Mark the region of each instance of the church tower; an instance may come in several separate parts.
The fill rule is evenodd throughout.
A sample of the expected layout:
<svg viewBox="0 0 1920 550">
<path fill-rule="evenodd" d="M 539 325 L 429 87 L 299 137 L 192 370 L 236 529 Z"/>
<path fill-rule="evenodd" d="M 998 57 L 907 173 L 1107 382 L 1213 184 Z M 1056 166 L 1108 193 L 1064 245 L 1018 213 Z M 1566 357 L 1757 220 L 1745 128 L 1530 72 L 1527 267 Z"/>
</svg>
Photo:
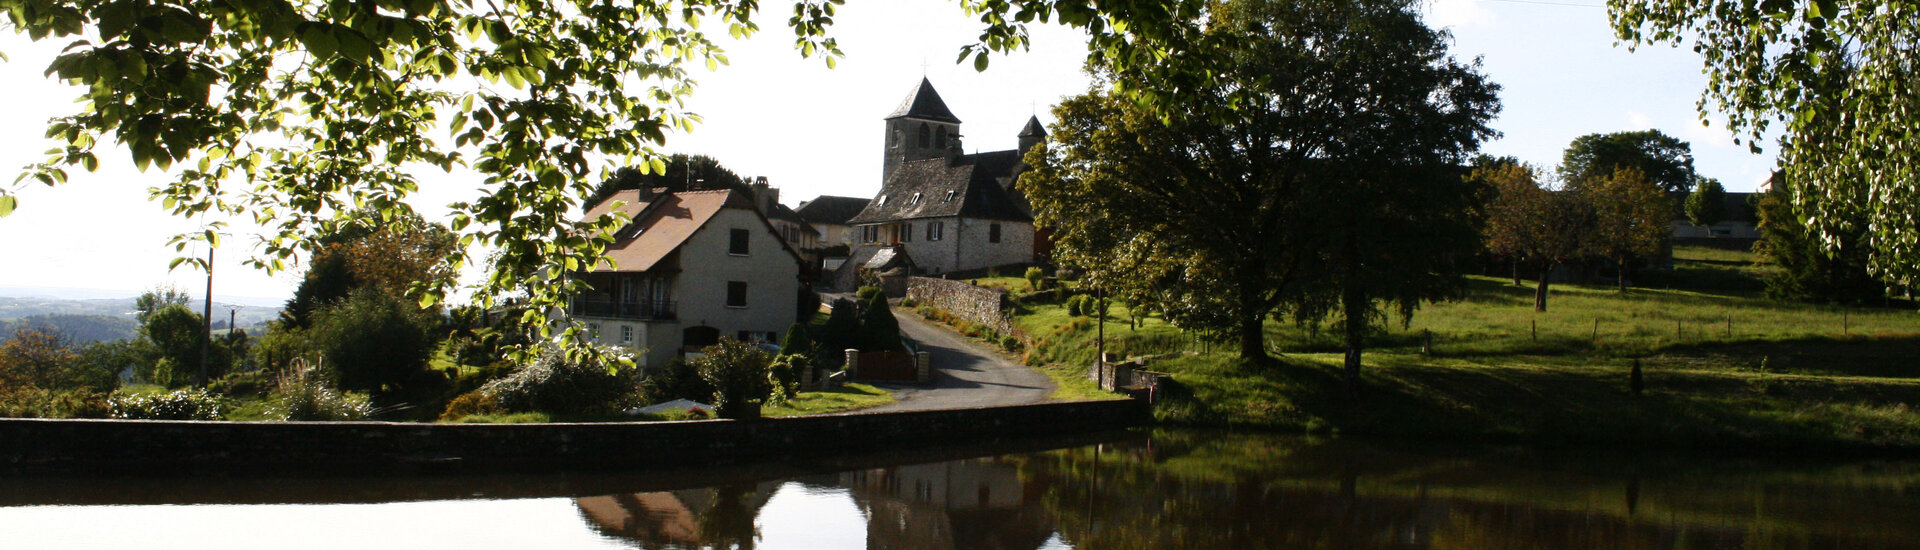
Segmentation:
<svg viewBox="0 0 1920 550">
<path fill-rule="evenodd" d="M 895 170 L 905 162 L 946 156 L 951 148 L 958 147 L 960 120 L 955 117 L 927 79 L 923 78 L 915 90 L 909 94 L 896 110 L 885 119 L 886 129 L 885 149 L 882 182 L 887 181 Z"/>
</svg>

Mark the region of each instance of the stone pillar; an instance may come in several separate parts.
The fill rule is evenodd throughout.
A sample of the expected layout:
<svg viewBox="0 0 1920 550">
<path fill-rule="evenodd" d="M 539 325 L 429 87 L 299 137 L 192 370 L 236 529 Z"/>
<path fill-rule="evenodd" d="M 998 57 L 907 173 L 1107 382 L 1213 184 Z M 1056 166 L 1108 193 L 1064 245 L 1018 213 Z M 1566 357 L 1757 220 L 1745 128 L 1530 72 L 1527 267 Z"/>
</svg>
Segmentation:
<svg viewBox="0 0 1920 550">
<path fill-rule="evenodd" d="M 858 364 L 859 351 L 857 349 L 849 348 L 844 350 L 846 369 L 851 379 L 859 379 Z"/>
<path fill-rule="evenodd" d="M 930 353 L 926 352 L 919 352 L 915 354 L 916 380 L 921 383 L 931 382 L 931 364 Z"/>
</svg>

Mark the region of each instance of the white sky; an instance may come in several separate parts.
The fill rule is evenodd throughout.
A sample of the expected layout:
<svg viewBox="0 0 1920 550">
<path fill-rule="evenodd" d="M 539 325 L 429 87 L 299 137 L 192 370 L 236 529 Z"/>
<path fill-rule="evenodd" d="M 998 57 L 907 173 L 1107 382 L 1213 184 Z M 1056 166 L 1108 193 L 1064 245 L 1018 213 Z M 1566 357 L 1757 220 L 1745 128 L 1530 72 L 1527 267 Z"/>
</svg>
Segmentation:
<svg viewBox="0 0 1920 550">
<path fill-rule="evenodd" d="M 785 6 L 766 3 L 761 33 L 747 42 L 727 42 L 731 64 L 714 73 L 694 69 L 700 83 L 689 107 L 706 119 L 691 135 L 671 135 L 665 151 L 711 155 L 743 176 L 767 176 L 789 206 L 819 195 L 871 197 L 879 188 L 883 120 L 925 74 L 962 122 L 968 150 L 1010 150 L 1029 114 L 1051 124 L 1050 105 L 1086 90 L 1084 35 L 1056 27 L 1035 27 L 1033 51 L 996 57 L 985 74 L 952 62 L 960 46 L 973 42 L 980 26 L 947 0 L 852 0 L 841 9 L 832 30 L 846 55 L 834 70 L 794 52 Z M 1552 167 L 1575 136 L 1654 128 L 1692 143 L 1698 172 L 1722 180 L 1730 191 L 1752 191 L 1774 166 L 1773 152 L 1752 156 L 1718 125 L 1703 128 L 1693 107 L 1705 82 L 1697 55 L 1686 49 L 1647 46 L 1634 53 L 1616 45 L 1599 0 L 1567 0 L 1559 4 L 1502 0 L 1435 0 L 1427 9 L 1429 25 L 1452 29 L 1458 58 L 1482 57 L 1485 73 L 1502 87 L 1503 112 L 1493 125 L 1505 135 L 1483 146 L 1485 152 Z M 137 291 L 167 281 L 199 292 L 205 274 L 166 268 L 176 253 L 165 244 L 170 235 L 198 227 L 200 222 L 169 217 L 157 202 L 147 202 L 147 189 L 170 179 L 159 171 L 138 172 L 123 150 L 102 147 L 100 172 L 73 171 L 72 182 L 55 188 L 0 179 L 21 201 L 19 210 L 0 221 L 0 285 Z M 61 44 L 35 44 L 6 33 L 0 43 L 10 61 L 0 63 L 0 81 L 8 85 L 0 111 L 0 172 L 39 161 L 52 142 L 41 137 L 47 118 L 75 112 L 78 90 L 40 76 Z M 290 295 L 298 274 L 268 275 L 239 265 L 253 241 L 250 226 L 239 223 L 216 257 L 216 295 L 281 298 Z M 413 204 L 428 216 L 444 214 L 446 203 L 475 196 L 478 178 L 470 174 L 429 173 Z"/>
</svg>

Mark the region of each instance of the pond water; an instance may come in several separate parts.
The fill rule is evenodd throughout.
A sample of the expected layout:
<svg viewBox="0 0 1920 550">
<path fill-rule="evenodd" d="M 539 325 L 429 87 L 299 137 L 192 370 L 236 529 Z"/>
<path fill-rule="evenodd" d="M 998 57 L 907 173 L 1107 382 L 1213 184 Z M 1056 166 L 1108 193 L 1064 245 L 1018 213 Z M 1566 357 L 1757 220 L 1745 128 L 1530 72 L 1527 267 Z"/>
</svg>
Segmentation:
<svg viewBox="0 0 1920 550">
<path fill-rule="evenodd" d="M 1234 548 L 1701 549 L 1920 548 L 1920 461 L 1749 459 L 1479 447 L 1442 447 L 1198 431 L 1155 431 L 1103 436 L 1052 450 L 1030 442 L 1009 453 L 1004 446 L 678 471 L 446 477 L 306 478 L 251 475 L 220 478 L 0 478 L 0 547 L 9 548 L 872 548 L 957 549 Z"/>
</svg>

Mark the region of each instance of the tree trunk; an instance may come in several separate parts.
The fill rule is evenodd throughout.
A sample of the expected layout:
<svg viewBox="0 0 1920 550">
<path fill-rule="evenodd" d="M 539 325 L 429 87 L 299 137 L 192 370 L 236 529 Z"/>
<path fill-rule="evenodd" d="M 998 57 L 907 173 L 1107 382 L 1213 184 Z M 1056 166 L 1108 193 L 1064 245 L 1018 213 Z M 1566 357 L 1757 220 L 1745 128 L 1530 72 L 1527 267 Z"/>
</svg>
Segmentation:
<svg viewBox="0 0 1920 550">
<path fill-rule="evenodd" d="M 1523 280 L 1521 274 L 1521 260 L 1517 258 L 1514 258 L 1511 263 L 1512 271 L 1511 269 L 1513 283 L 1515 286 L 1519 286 L 1523 285 Z"/>
<path fill-rule="evenodd" d="M 1547 299 L 1550 283 L 1549 281 L 1551 273 L 1555 264 L 1549 262 L 1542 270 L 1536 287 L 1535 304 L 1535 308 L 1537 312 L 1543 312 L 1547 311 Z"/>
<path fill-rule="evenodd" d="M 1628 258 L 1624 256 L 1617 257 L 1617 284 L 1619 292 L 1625 292 L 1628 288 L 1625 280 L 1629 270 L 1627 262 Z"/>
<path fill-rule="evenodd" d="M 1360 392 L 1360 373 L 1366 333 L 1368 326 L 1368 314 L 1371 303 L 1364 294 L 1360 292 L 1355 284 L 1351 283 L 1343 293 L 1342 304 L 1344 312 L 1344 331 L 1346 348 L 1344 364 L 1344 380 L 1349 396 L 1357 398 Z"/>
<path fill-rule="evenodd" d="M 1268 358 L 1264 348 L 1263 320 L 1265 312 L 1261 306 L 1260 272 L 1264 271 L 1256 267 L 1242 267 L 1239 278 L 1239 336 L 1240 356 L 1242 360 L 1262 362 Z"/>
</svg>

